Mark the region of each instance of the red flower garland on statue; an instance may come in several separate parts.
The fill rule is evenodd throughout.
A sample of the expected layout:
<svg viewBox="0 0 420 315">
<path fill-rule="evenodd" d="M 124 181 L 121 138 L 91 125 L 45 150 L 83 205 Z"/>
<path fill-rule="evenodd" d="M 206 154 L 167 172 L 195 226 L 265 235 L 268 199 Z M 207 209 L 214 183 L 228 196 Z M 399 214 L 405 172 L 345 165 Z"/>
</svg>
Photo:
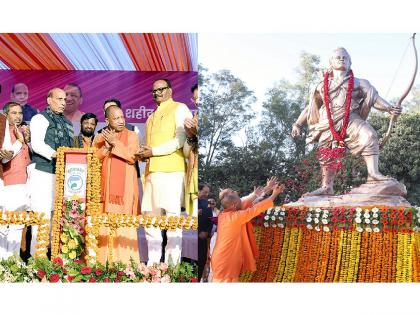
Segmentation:
<svg viewBox="0 0 420 315">
<path fill-rule="evenodd" d="M 328 82 L 329 84 L 329 72 L 327 71 L 324 75 L 324 80 L 323 84 L 324 90 L 324 104 L 326 108 L 326 111 L 329 124 L 329 128 L 332 134 L 334 141 L 337 142 L 338 146 L 334 148 L 320 148 L 318 151 L 318 157 L 323 160 L 328 162 L 328 166 L 334 170 L 338 170 L 342 168 L 342 161 L 341 161 L 344 156 L 345 150 L 345 145 L 344 141 L 346 134 L 349 121 L 350 112 L 350 108 L 354 83 L 354 78 L 352 70 L 349 70 L 349 76 L 348 85 L 345 103 L 345 113 L 343 119 L 343 125 L 339 133 L 335 130 L 334 123 L 332 118 L 330 106 L 329 91 Z"/>
</svg>

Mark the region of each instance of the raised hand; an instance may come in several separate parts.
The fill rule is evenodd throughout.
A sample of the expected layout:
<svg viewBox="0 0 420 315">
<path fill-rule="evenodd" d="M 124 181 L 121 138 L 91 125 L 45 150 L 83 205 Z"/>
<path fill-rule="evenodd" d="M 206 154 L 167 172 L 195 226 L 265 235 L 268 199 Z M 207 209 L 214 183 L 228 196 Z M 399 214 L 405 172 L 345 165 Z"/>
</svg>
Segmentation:
<svg viewBox="0 0 420 315">
<path fill-rule="evenodd" d="M 23 134 L 20 129 L 16 126 L 18 125 L 14 125 L 14 133 L 16 137 L 16 139 L 22 143 L 24 143 L 25 139 Z"/>
<path fill-rule="evenodd" d="M 264 186 L 264 191 L 265 193 L 269 193 L 273 188 L 277 183 L 278 185 L 278 178 L 275 176 L 270 177 L 272 178 L 267 179 L 267 182 L 265 188 Z"/>
<path fill-rule="evenodd" d="M 281 185 L 277 184 L 276 184 L 273 188 L 272 194 L 270 198 L 273 200 L 275 200 L 279 194 L 283 192 L 285 188 L 284 184 Z"/>
<path fill-rule="evenodd" d="M 21 129 L 22 129 L 26 144 L 27 143 L 29 143 L 31 138 L 31 136 L 30 127 L 26 125 L 24 126 L 22 126 Z"/>
<path fill-rule="evenodd" d="M 112 146 L 114 146 L 117 140 L 117 136 L 114 130 L 109 130 L 106 128 L 102 130 L 102 134 L 106 142 L 107 142 Z"/>
<path fill-rule="evenodd" d="M 260 197 L 264 192 L 264 188 L 261 186 L 256 187 L 254 186 L 253 196 L 256 197 Z"/>
</svg>

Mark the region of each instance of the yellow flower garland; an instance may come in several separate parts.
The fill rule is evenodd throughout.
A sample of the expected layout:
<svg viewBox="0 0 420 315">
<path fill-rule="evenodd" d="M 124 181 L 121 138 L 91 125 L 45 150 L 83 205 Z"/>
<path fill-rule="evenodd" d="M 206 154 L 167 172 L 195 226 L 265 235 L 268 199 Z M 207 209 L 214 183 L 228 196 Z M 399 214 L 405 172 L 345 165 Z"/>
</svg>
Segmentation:
<svg viewBox="0 0 420 315">
<path fill-rule="evenodd" d="M 168 216 L 155 217 L 143 215 L 135 216 L 133 215 L 110 213 L 98 215 L 87 216 L 86 233 L 86 237 L 85 241 L 86 247 L 86 261 L 91 265 L 96 264 L 96 258 L 98 255 L 98 244 L 97 240 L 100 228 L 105 227 L 109 228 L 108 254 L 111 263 L 113 260 L 113 253 L 112 249 L 113 239 L 115 236 L 115 230 L 118 228 L 140 228 L 138 227 L 148 228 L 152 227 L 163 229 L 174 230 L 178 228 L 185 229 L 197 230 L 198 224 L 198 219 L 195 217 L 182 217 Z"/>
<path fill-rule="evenodd" d="M 34 226 L 38 226 L 37 243 L 36 247 L 37 249 L 35 255 L 36 258 L 42 258 L 47 256 L 47 252 L 49 243 L 50 219 L 46 218 L 44 213 L 39 213 L 16 211 L 6 211 L 0 210 L 0 225 L 17 225 Z"/>
<path fill-rule="evenodd" d="M 296 227 L 292 228 L 291 227 L 290 236 L 290 240 L 288 244 L 288 252 L 286 260 L 285 272 L 284 273 L 282 282 L 292 282 L 296 270 L 297 262 L 298 255 L 297 255 L 300 244 L 300 242 L 302 238 L 302 233 L 300 228 Z"/>
<path fill-rule="evenodd" d="M 337 258 L 335 272 L 333 281 L 336 282 L 340 281 L 339 280 L 340 269 L 342 257 L 342 252 L 344 240 L 344 232 L 342 229 L 340 232 L 339 240 L 339 244 L 337 252 Z"/>
<path fill-rule="evenodd" d="M 291 237 L 291 228 L 287 227 L 285 227 L 284 234 L 283 245 L 281 250 L 281 254 L 278 266 L 278 269 L 275 276 L 273 281 L 276 282 L 281 282 L 284 277 L 286 261 L 288 254 L 288 248 L 287 244 L 289 244 L 289 241 Z"/>
</svg>

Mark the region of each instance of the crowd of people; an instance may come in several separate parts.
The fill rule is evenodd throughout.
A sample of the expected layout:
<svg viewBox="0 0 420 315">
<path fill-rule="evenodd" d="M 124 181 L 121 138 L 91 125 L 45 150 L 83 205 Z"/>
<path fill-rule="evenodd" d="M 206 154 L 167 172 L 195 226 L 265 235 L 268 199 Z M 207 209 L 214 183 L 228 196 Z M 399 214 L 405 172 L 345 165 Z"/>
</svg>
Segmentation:
<svg viewBox="0 0 420 315">
<path fill-rule="evenodd" d="M 200 182 L 198 196 L 198 218 L 199 222 L 198 233 L 198 277 L 201 282 L 237 282 L 242 271 L 255 271 L 258 252 L 253 232 L 251 220 L 273 206 L 273 202 L 284 189 L 284 185 L 280 185 L 276 177 L 268 178 L 265 187 L 255 187 L 252 193 L 242 198 L 239 197 L 238 192 L 230 188 L 222 189 L 218 195 L 221 206 L 221 211 L 216 206 L 216 200 L 210 197 L 210 186 Z"/>
<path fill-rule="evenodd" d="M 0 119 L 0 209 L 11 211 L 31 211 L 43 213 L 52 219 L 54 208 L 55 180 L 57 151 L 58 147 L 96 148 L 95 153 L 101 162 L 101 201 L 103 213 L 137 214 L 180 216 L 183 205 L 188 215 L 197 216 L 198 152 L 198 117 L 193 115 L 186 105 L 173 100 L 171 80 L 163 78 L 153 81 L 151 94 L 158 108 L 147 118 L 145 135 L 140 135 L 137 127 L 126 123 L 121 102 L 114 98 L 106 100 L 103 106 L 107 126 L 96 132 L 98 119 L 94 113 L 83 113 L 79 109 L 82 99 L 82 91 L 77 84 L 71 83 L 62 88 L 53 88 L 47 93 L 45 110 L 39 111 L 28 104 L 28 87 L 22 83 L 15 84 L 11 93 L 11 99 L 4 107 Z M 152 227 L 145 229 L 148 251 L 148 264 L 159 263 L 164 251 L 166 263 L 177 263 L 181 261 L 182 230 L 167 231 L 167 245 L 163 248 L 161 229 Z M 120 228 L 114 238 L 113 259 L 127 263 L 132 259 L 139 262 L 138 235 L 136 229 Z M 20 252 L 23 226 L 15 225 L 0 227 L 0 260 Z M 101 229 L 99 239 L 99 262 L 107 262 L 108 232 Z M 139 162 L 146 163 L 143 195 L 139 193 L 138 180 L 140 173 Z M 30 252 L 34 256 L 36 242 L 37 228 L 33 225 Z M 198 85 L 191 88 L 193 102 L 198 106 Z M 80 120 L 80 133 L 75 135 L 72 121 Z M 140 145 L 139 136 L 146 140 Z"/>
</svg>

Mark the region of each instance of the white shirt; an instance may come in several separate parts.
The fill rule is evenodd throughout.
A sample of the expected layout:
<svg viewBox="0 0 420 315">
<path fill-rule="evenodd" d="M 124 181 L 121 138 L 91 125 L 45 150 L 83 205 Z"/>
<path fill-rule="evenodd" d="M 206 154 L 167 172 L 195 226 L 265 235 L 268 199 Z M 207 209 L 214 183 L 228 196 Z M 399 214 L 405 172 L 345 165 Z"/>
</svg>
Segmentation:
<svg viewBox="0 0 420 315">
<path fill-rule="evenodd" d="M 6 125 L 4 139 L 2 149 L 13 151 L 13 155 L 11 159 L 5 159 L 7 158 L 2 159 L 2 163 L 4 164 L 8 162 L 16 156 L 20 151 L 22 147 L 22 143 L 20 141 L 16 141 L 14 142 L 16 143 L 12 144 L 10 133 L 9 123 L 10 122 L 6 121 Z"/>
<path fill-rule="evenodd" d="M 153 156 L 157 156 L 168 155 L 174 152 L 180 148 L 182 148 L 186 140 L 186 133 L 184 129 L 184 122 L 186 118 L 193 118 L 192 114 L 186 105 L 181 103 L 177 108 L 175 112 L 176 128 L 175 137 L 172 139 L 158 146 L 152 148 L 152 152 Z"/>
<path fill-rule="evenodd" d="M 32 117 L 30 124 L 31 136 L 31 143 L 33 152 L 34 152 L 44 157 L 49 160 L 52 160 L 52 156 L 56 151 L 51 147 L 44 142 L 45 137 L 47 130 L 49 126 L 49 122 L 44 116 L 40 114 L 36 114 L 36 115 Z"/>
</svg>

